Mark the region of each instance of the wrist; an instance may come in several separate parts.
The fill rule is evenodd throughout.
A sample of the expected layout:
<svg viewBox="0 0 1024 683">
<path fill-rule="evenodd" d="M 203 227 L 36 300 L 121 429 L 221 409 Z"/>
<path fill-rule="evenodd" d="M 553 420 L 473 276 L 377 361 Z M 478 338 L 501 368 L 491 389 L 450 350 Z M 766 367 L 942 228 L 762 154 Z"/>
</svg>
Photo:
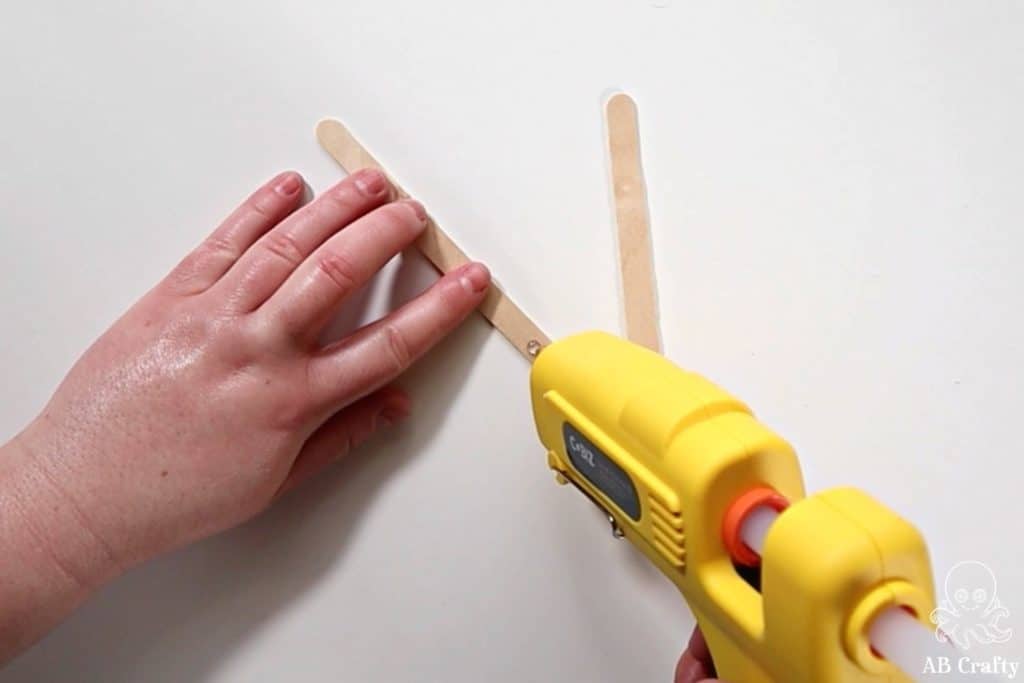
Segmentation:
<svg viewBox="0 0 1024 683">
<path fill-rule="evenodd" d="M 46 460 L 53 454 L 43 454 L 35 448 L 33 439 L 27 431 L 0 447 L 0 556 L 7 558 L 0 566 L 0 662 L 28 646 L 44 633 L 58 623 L 100 586 L 118 574 L 120 569 L 109 548 L 90 526 L 87 513 L 54 477 L 54 469 Z"/>
<path fill-rule="evenodd" d="M 85 497 L 75 495 L 75 488 L 70 479 L 70 469 L 63 468 L 64 453 L 54 451 L 54 441 L 38 433 L 47 426 L 34 424 L 3 446 L 4 460 L 9 464 L 0 473 L 0 492 L 14 507 L 9 511 L 19 528 L 12 530 L 12 537 L 18 542 L 35 548 L 48 559 L 52 569 L 89 594 L 122 572 L 117 556 L 93 522 L 94 513 Z"/>
</svg>

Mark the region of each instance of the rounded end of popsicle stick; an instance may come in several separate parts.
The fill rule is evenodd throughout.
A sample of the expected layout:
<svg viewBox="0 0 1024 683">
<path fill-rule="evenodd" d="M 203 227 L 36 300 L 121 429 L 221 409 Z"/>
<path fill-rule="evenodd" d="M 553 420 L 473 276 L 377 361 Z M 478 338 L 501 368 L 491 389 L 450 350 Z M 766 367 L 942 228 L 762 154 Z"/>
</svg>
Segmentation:
<svg viewBox="0 0 1024 683">
<path fill-rule="evenodd" d="M 337 131 L 342 124 L 338 120 L 329 118 L 323 118 L 317 122 L 315 129 L 315 133 L 318 140 L 322 141 L 333 133 Z"/>
<path fill-rule="evenodd" d="M 616 111 L 625 113 L 636 112 L 636 104 L 632 96 L 620 89 L 615 89 L 606 91 L 603 96 L 604 108 L 609 115 Z"/>
</svg>

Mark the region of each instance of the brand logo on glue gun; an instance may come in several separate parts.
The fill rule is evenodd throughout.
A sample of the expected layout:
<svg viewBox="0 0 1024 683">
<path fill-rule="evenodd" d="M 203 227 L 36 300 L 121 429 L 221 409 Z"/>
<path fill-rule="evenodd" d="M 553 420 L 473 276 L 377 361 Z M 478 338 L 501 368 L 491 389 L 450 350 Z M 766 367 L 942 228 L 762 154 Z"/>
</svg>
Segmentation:
<svg viewBox="0 0 1024 683">
<path fill-rule="evenodd" d="M 577 439 L 573 436 L 569 437 L 570 450 L 584 461 L 591 467 L 596 467 L 595 456 L 593 452 Z"/>
</svg>

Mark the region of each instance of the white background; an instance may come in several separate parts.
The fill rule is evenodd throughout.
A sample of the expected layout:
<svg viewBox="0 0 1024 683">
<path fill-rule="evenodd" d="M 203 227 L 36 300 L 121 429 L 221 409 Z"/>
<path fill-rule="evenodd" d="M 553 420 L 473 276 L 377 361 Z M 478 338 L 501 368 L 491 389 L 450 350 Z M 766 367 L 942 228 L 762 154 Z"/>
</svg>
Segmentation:
<svg viewBox="0 0 1024 683">
<path fill-rule="evenodd" d="M 620 329 L 600 113 L 603 93 L 626 88 L 639 102 L 667 356 L 733 390 L 799 449 L 810 490 L 847 483 L 865 488 L 917 523 L 929 540 L 937 579 L 957 560 L 981 559 L 994 569 L 1012 624 L 1024 629 L 1024 572 L 1021 568 L 1021 423 L 1024 172 L 1024 6 L 1017 2 L 707 3 L 637 0 L 446 2 L 371 0 L 323 2 L 82 1 L 5 2 L 0 25 L 0 320 L 0 435 L 11 436 L 34 416 L 80 351 L 259 182 L 285 167 L 299 169 L 318 190 L 337 180 L 340 172 L 315 143 L 313 125 L 323 116 L 341 117 L 470 254 L 486 261 L 510 293 L 554 337 L 589 328 Z M 247 526 L 134 572 L 108 589 L 0 676 L 4 681 L 666 681 L 692 624 L 674 589 L 611 535 L 588 501 L 553 484 L 531 424 L 525 361 L 476 318 L 408 378 L 419 409 L 411 423 L 376 441 L 354 460 Z M 371 315 L 429 282 L 431 270 L 411 256 L 369 296 Z"/>
</svg>

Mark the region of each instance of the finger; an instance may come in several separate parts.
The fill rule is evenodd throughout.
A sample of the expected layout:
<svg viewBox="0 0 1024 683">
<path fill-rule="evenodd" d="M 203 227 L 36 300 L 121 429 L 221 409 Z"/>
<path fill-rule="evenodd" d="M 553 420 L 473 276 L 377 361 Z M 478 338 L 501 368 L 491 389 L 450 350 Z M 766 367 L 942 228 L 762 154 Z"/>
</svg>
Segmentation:
<svg viewBox="0 0 1024 683">
<path fill-rule="evenodd" d="M 166 280 L 167 287 L 176 293 L 186 295 L 201 293 L 218 281 L 258 238 L 295 210 L 302 199 L 303 179 L 297 172 L 287 171 L 267 182 L 233 212 L 194 250 L 173 270 Z"/>
<path fill-rule="evenodd" d="M 692 653 L 699 661 L 707 663 L 710 668 L 711 662 L 711 655 L 705 639 L 700 629 L 696 627 L 692 633 L 687 646 L 688 651 Z"/>
<path fill-rule="evenodd" d="M 347 177 L 261 237 L 233 266 L 217 285 L 233 309 L 244 312 L 252 311 L 265 301 L 311 253 L 331 235 L 388 200 L 391 195 L 390 185 L 382 173 L 373 169 L 364 169 Z"/>
<path fill-rule="evenodd" d="M 674 679 L 675 683 L 698 683 L 710 680 L 711 673 L 707 669 L 704 663 L 698 660 L 688 651 L 684 652 L 677 665 Z"/>
<path fill-rule="evenodd" d="M 415 240 L 425 228 L 426 213 L 421 205 L 413 200 L 402 200 L 379 208 L 352 223 L 348 228 L 332 237 L 298 268 L 286 282 L 258 311 L 262 323 L 275 332 L 306 345 L 315 343 L 321 330 L 334 316 L 343 301 L 365 283 L 391 259 Z"/>
<path fill-rule="evenodd" d="M 303 447 L 291 468 L 277 495 L 282 495 L 301 483 L 316 475 L 366 440 L 381 427 L 395 424 L 410 414 L 410 400 L 407 394 L 397 387 L 385 387 L 349 406 L 333 416 L 313 434 Z"/>
<path fill-rule="evenodd" d="M 418 297 L 384 318 L 358 330 L 350 336 L 326 348 L 310 361 L 309 374 L 313 403 L 329 405 L 367 394 L 388 383 L 403 372 L 419 357 L 458 326 L 483 300 L 490 282 L 489 272 L 481 263 L 470 263 L 446 275 Z"/>
<path fill-rule="evenodd" d="M 699 629 L 695 628 L 690 638 L 686 649 L 678 661 L 675 674 L 675 683 L 695 683 L 711 679 L 715 674 L 709 650 L 703 635 Z"/>
</svg>

